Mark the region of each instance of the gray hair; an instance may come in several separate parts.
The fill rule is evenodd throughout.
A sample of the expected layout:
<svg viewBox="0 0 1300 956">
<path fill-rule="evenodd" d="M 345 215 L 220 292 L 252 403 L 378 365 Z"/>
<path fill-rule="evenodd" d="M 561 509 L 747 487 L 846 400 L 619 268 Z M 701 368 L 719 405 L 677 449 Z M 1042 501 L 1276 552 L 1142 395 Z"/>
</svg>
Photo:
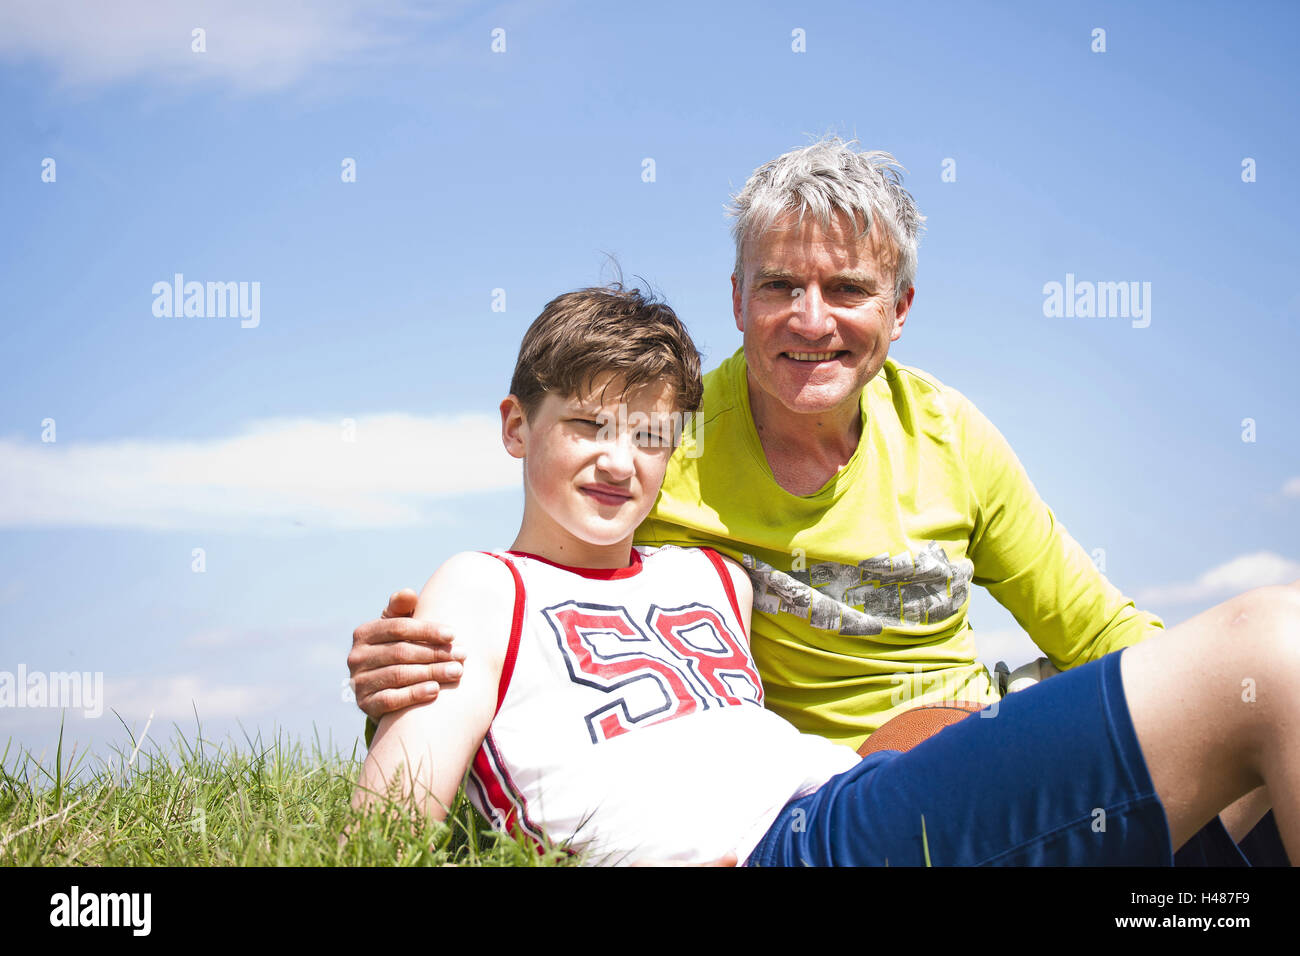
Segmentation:
<svg viewBox="0 0 1300 956">
<path fill-rule="evenodd" d="M 745 239 L 770 227 L 781 214 L 798 210 L 800 224 L 806 212 L 811 211 L 825 230 L 831 228 L 833 215 L 838 212 L 864 224 L 858 238 L 865 238 L 875 221 L 880 222 L 897 252 L 896 301 L 904 296 L 914 283 L 917 264 L 917 249 L 925 218 L 919 213 L 911 195 L 903 188 L 899 171 L 904 169 L 890 153 L 881 151 L 855 151 L 856 139 L 846 142 L 833 135 L 805 147 L 794 149 L 756 169 L 727 211 L 735 220 L 732 230 L 736 251 L 735 272 L 738 282 L 743 282 L 743 251 Z"/>
</svg>

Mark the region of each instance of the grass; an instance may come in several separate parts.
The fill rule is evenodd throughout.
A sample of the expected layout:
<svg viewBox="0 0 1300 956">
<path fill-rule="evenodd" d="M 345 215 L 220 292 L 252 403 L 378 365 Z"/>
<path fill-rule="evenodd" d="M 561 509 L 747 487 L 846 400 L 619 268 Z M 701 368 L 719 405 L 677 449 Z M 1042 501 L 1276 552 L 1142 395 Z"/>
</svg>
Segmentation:
<svg viewBox="0 0 1300 956">
<path fill-rule="evenodd" d="M 928 845 L 928 839 L 926 831 L 924 813 L 920 817 L 923 853 L 926 867 L 932 866 Z M 887 868 L 890 864 L 887 857 L 884 864 Z"/>
<path fill-rule="evenodd" d="M 433 822 L 411 807 L 392 802 L 384 811 L 361 815 L 351 808 L 351 797 L 365 754 L 326 753 L 317 739 L 310 750 L 279 735 L 270 743 L 246 738 L 244 748 L 207 742 L 200 729 L 192 742 L 177 729 L 170 758 L 158 749 L 143 750 L 149 724 L 137 739 L 126 729 L 131 748 L 92 769 L 85 752 L 64 754 L 62 729 L 52 767 L 44 765 L 27 750 L 10 762 L 11 743 L 0 756 L 0 866 L 565 866 L 581 862 L 558 848 L 540 852 L 526 836 L 500 834 L 473 808 L 461 788 L 444 822 Z M 923 814 L 921 832 L 925 866 L 932 866 Z"/>
<path fill-rule="evenodd" d="M 62 729 L 52 767 L 44 765 L 27 750 L 10 759 L 11 742 L 0 756 L 0 866 L 514 866 L 571 865 L 578 861 L 558 849 L 540 853 L 526 837 L 496 833 L 459 792 L 445 822 L 434 822 L 410 808 L 391 803 L 386 811 L 360 815 L 350 807 L 351 796 L 365 754 L 326 753 L 316 739 L 310 750 L 279 735 L 268 744 L 258 735 L 241 748 L 204 741 L 201 730 L 191 742 L 177 729 L 170 758 L 157 749 L 143 750 L 148 724 L 137 741 L 127 728 L 131 747 L 92 768 L 85 752 L 64 754 Z"/>
</svg>

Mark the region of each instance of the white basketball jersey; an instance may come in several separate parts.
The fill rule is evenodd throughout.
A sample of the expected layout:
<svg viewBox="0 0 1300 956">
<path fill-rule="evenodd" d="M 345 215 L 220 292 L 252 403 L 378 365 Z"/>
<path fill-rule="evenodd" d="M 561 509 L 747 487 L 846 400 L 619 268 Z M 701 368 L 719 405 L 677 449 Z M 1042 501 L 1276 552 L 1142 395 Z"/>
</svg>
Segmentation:
<svg viewBox="0 0 1300 956">
<path fill-rule="evenodd" d="M 743 861 L 788 801 L 816 789 L 832 776 L 857 764 L 854 750 L 804 733 L 762 707 L 762 688 L 740 620 L 732 579 L 716 551 L 667 547 L 634 549 L 631 566 L 615 570 L 572 569 L 514 551 L 493 554 L 513 570 L 516 586 L 513 626 L 499 689 L 497 714 L 471 768 L 470 798 L 483 814 L 505 830 L 517 825 L 536 839 L 583 849 L 597 862 L 618 864 L 643 859 L 711 860 L 733 849 Z"/>
</svg>

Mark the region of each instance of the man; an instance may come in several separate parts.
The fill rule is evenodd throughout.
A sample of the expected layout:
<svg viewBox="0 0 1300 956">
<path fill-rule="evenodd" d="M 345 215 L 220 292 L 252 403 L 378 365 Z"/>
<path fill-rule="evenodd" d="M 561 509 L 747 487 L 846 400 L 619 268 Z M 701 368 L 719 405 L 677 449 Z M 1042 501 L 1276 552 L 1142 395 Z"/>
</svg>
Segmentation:
<svg viewBox="0 0 1300 956">
<path fill-rule="evenodd" d="M 802 729 L 855 747 L 885 720 L 919 703 L 960 698 L 995 703 L 999 693 L 976 658 L 967 612 L 970 583 L 981 584 L 1011 611 L 1056 668 L 1067 670 L 1143 640 L 1163 624 L 1135 606 L 1104 578 L 1043 503 L 1003 437 L 959 392 L 888 359 L 889 344 L 899 339 L 914 297 L 917 245 L 923 221 L 887 153 L 860 152 L 834 137 L 788 153 L 756 170 L 735 200 L 733 310 L 744 347 L 705 377 L 704 405 L 695 421 L 695 450 L 672 457 L 657 505 L 636 535 L 637 544 L 713 547 L 749 570 L 754 592 L 753 650 L 770 708 Z M 435 696 L 438 678 L 455 679 L 456 663 L 431 627 L 393 619 L 413 611 L 414 592 L 395 594 L 384 619 L 358 628 L 349 660 L 360 706 L 372 717 Z M 1230 807 L 1207 830 L 1210 861 L 1241 861 L 1235 847 L 1270 808 L 1262 787 Z M 1179 626 L 1178 631 L 1200 636 L 1229 610 L 1225 604 Z M 1231 613 L 1253 613 L 1254 592 L 1230 601 Z"/>
</svg>

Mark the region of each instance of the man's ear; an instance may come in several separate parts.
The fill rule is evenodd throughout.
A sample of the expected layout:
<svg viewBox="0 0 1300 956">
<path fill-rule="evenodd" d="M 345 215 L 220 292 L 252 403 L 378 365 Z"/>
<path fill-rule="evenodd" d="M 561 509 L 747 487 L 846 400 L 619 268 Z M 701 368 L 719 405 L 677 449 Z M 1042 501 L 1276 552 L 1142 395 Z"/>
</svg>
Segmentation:
<svg viewBox="0 0 1300 956">
<path fill-rule="evenodd" d="M 896 303 L 894 325 L 890 341 L 897 341 L 901 336 L 902 330 L 913 301 L 915 292 L 915 286 L 909 288 L 905 295 L 899 298 Z"/>
<path fill-rule="evenodd" d="M 499 406 L 502 421 L 501 430 L 503 444 L 508 453 L 513 457 L 521 459 L 526 457 L 528 430 L 527 418 L 518 399 L 512 394 L 503 399 Z"/>
<path fill-rule="evenodd" d="M 737 276 L 735 272 L 731 275 L 733 311 L 736 326 L 739 331 L 744 331 L 742 305 L 742 290 L 738 282 Z"/>
</svg>

